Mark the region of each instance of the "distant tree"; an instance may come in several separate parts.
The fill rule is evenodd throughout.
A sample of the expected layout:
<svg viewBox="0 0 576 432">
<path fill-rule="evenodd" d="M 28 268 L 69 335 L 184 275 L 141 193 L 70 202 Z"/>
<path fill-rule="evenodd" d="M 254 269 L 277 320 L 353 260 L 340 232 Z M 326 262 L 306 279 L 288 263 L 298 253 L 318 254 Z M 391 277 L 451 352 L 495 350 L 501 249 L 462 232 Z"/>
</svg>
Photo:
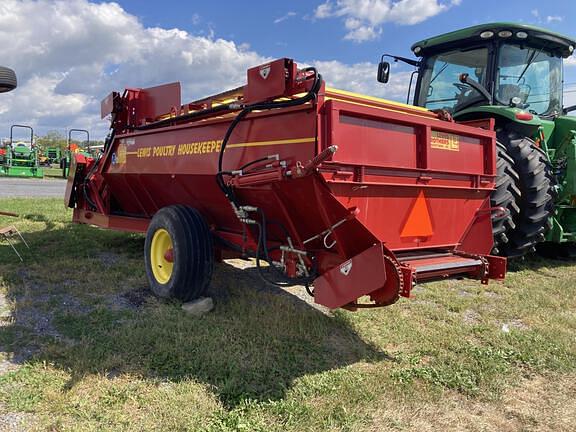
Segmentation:
<svg viewBox="0 0 576 432">
<path fill-rule="evenodd" d="M 46 152 L 47 148 L 52 147 L 57 147 L 63 152 L 67 145 L 67 140 L 65 135 L 58 131 L 54 130 L 52 131 L 48 131 L 45 135 L 36 137 L 36 143 L 42 153 Z"/>
<path fill-rule="evenodd" d="M 48 147 L 58 147 L 63 155 L 68 145 L 67 136 L 56 130 L 52 130 L 41 136 L 36 136 L 35 141 L 42 154 L 46 154 Z M 73 136 L 71 142 L 77 148 L 87 148 L 87 144 L 86 140 L 81 140 L 77 137 Z M 90 146 L 102 145 L 105 142 L 101 141 L 90 140 Z"/>
</svg>

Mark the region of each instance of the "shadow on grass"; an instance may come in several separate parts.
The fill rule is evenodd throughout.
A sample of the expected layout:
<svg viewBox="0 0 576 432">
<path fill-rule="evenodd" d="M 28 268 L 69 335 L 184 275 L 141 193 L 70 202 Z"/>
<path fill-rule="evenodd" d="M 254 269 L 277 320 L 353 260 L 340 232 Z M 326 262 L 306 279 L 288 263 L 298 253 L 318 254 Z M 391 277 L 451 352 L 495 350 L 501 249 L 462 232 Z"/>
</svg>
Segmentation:
<svg viewBox="0 0 576 432">
<path fill-rule="evenodd" d="M 544 268 L 553 268 L 564 267 L 568 265 L 576 264 L 576 246 L 573 244 L 563 244 L 559 245 L 555 244 L 545 243 L 538 249 L 538 253 L 534 253 L 520 258 L 510 259 L 508 262 L 508 272 L 515 272 L 529 270 L 537 272 Z"/>
<path fill-rule="evenodd" d="M 14 361 L 31 363 L 46 362 L 71 374 L 69 388 L 88 374 L 102 374 L 111 379 L 126 374 L 157 382 L 195 380 L 209 387 L 227 407 L 233 407 L 247 400 L 267 401 L 284 398 L 296 380 L 306 376 L 340 369 L 354 363 L 388 360 L 386 354 L 360 338 L 345 318 L 346 311 L 327 315 L 297 297 L 263 284 L 251 269 L 241 270 L 225 263 L 217 265 L 209 294 L 215 298 L 216 306 L 212 312 L 200 318 L 194 318 L 184 312 L 178 303 L 158 300 L 148 293 L 143 268 L 143 237 L 100 230 L 84 226 L 68 225 L 61 229 L 25 234 L 38 262 L 27 262 L 21 267 L 5 248 L 0 249 L 0 271 L 7 289 L 7 299 L 14 311 L 10 323 L 0 327 L 0 348 L 12 354 Z"/>
</svg>

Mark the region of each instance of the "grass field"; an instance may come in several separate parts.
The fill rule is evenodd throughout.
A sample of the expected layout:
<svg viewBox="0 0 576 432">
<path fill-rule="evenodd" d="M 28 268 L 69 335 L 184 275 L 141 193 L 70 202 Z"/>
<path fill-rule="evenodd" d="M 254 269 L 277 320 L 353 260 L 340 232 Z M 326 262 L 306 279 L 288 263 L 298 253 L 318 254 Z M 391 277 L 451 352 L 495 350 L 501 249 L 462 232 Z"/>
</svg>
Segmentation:
<svg viewBox="0 0 576 432">
<path fill-rule="evenodd" d="M 0 227 L 13 222 L 21 229 L 32 248 L 22 265 L 7 246 L 0 246 L 0 415 L 0 430 L 101 431 L 382 431 L 571 431 L 576 430 L 576 266 L 567 261 L 547 261 L 536 258 L 513 265 L 506 281 L 483 286 L 474 281 L 447 281 L 418 286 L 414 299 L 403 299 L 391 307 L 353 313 L 316 308 L 301 298 L 299 288 L 290 289 L 288 294 L 262 284 L 251 266 L 239 260 L 218 264 L 210 293 L 217 306 L 201 319 L 188 316 L 177 303 L 159 301 L 148 293 L 143 267 L 143 237 L 69 224 L 70 214 L 61 207 L 61 200 L 1 200 L 0 209 L 21 213 L 19 220 L 0 218 Z"/>
<path fill-rule="evenodd" d="M 50 167 L 44 167 L 44 176 L 47 177 L 62 178 L 62 169 L 54 165 Z"/>
</svg>

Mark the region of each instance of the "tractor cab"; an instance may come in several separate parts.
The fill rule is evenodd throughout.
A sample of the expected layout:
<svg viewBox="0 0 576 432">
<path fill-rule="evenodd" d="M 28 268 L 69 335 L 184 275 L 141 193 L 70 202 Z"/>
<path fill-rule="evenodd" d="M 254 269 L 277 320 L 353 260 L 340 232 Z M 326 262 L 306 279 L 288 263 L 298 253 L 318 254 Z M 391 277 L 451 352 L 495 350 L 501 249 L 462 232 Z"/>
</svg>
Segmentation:
<svg viewBox="0 0 576 432">
<path fill-rule="evenodd" d="M 564 36 L 531 26 L 506 23 L 498 23 L 476 26 L 420 41 L 411 46 L 413 53 L 421 59 L 417 61 L 418 73 L 413 104 L 434 110 L 443 109 L 455 115 L 470 108 L 487 105 L 518 108 L 544 118 L 553 118 L 563 113 L 562 88 L 562 60 L 573 53 L 576 42 Z"/>
<path fill-rule="evenodd" d="M 574 41 L 553 33 L 524 25 L 490 24 L 470 28 L 418 42 L 412 46 L 413 53 L 421 57 L 414 104 L 432 109 L 445 109 L 454 114 L 471 107 L 485 105 L 494 105 L 516 107 L 542 117 L 555 117 L 562 114 L 562 60 L 574 52 Z"/>
</svg>

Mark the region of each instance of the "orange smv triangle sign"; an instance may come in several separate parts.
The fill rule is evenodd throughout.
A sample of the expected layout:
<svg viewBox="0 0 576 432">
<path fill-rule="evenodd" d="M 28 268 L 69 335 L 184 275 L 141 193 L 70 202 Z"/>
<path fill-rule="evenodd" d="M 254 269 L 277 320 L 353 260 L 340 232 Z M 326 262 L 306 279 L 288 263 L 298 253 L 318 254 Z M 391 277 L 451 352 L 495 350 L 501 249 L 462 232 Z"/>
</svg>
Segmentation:
<svg viewBox="0 0 576 432">
<path fill-rule="evenodd" d="M 423 191 L 420 192 L 412 208 L 408 218 L 401 233 L 401 237 L 428 237 L 433 235 L 432 225 L 428 208 Z"/>
</svg>

